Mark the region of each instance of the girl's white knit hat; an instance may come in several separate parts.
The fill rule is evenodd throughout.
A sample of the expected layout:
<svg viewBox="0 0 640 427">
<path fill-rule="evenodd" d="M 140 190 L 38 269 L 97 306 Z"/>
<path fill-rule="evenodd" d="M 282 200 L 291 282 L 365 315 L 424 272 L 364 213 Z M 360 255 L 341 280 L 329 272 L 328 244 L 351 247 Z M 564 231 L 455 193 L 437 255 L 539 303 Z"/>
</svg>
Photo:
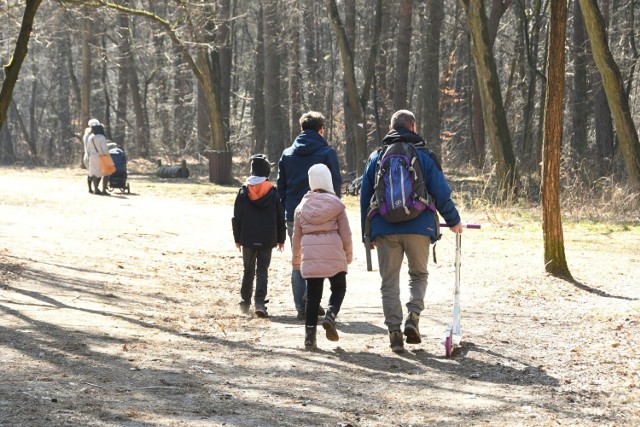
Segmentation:
<svg viewBox="0 0 640 427">
<path fill-rule="evenodd" d="M 321 189 L 329 193 L 335 194 L 334 192 L 332 178 L 331 173 L 328 168 L 325 164 L 315 164 L 310 168 L 308 172 L 309 182 L 310 189 L 313 191 L 319 189 Z"/>
</svg>

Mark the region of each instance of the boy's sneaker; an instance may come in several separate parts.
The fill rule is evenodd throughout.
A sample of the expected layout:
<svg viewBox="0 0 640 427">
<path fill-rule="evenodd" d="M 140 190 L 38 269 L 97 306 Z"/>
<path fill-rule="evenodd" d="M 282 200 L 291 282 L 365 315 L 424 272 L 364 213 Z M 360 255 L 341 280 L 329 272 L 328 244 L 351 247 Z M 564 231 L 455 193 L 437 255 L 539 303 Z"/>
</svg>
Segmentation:
<svg viewBox="0 0 640 427">
<path fill-rule="evenodd" d="M 322 325 L 326 332 L 326 338 L 330 341 L 339 341 L 339 336 L 335 326 L 335 318 L 336 316 L 330 309 L 326 314 L 322 322 Z"/>
<path fill-rule="evenodd" d="M 405 322 L 404 335 L 407 337 L 405 341 L 409 344 L 421 344 L 421 339 L 418 325 L 419 323 L 419 314 L 415 312 L 409 312 L 409 313 Z"/>
<path fill-rule="evenodd" d="M 250 309 L 250 302 L 248 301 L 243 300 L 239 303 L 239 307 L 242 313 L 247 314 L 249 313 Z"/>
<path fill-rule="evenodd" d="M 398 330 L 399 331 L 389 331 L 390 347 L 393 352 L 398 353 L 402 353 L 404 350 L 404 341 L 402 332 Z"/>
</svg>

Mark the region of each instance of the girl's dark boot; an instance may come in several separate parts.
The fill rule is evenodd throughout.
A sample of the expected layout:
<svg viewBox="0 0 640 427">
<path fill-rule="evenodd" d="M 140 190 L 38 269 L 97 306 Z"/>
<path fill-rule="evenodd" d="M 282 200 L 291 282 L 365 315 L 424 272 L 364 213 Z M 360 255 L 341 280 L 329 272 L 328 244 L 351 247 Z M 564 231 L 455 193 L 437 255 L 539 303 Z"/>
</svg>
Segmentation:
<svg viewBox="0 0 640 427">
<path fill-rule="evenodd" d="M 315 325 L 308 325 L 306 326 L 305 327 L 305 339 L 304 343 L 305 347 L 305 350 L 312 351 L 316 350 L 317 349 L 316 340 L 316 330 L 317 326 Z"/>
<path fill-rule="evenodd" d="M 87 182 L 89 191 L 89 193 L 93 193 L 92 184 L 92 179 L 89 175 L 87 178 Z"/>
</svg>

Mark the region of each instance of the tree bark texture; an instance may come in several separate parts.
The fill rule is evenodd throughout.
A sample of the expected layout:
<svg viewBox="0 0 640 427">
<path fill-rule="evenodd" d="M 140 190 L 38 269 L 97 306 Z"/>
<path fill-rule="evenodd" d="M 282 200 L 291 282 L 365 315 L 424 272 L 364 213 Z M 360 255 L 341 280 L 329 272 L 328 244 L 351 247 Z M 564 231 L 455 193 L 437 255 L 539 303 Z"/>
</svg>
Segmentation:
<svg viewBox="0 0 640 427">
<path fill-rule="evenodd" d="M 355 138 L 356 144 L 355 148 L 357 171 L 358 175 L 362 173 L 365 165 L 361 162 L 368 157 L 365 131 L 366 121 L 364 114 L 364 108 L 359 97 L 355 73 L 354 59 L 341 18 L 340 19 L 338 8 L 335 0 L 327 0 L 327 4 L 331 20 L 332 26 L 336 35 L 343 66 L 344 79 L 349 105 L 356 122 L 355 131 L 356 135 Z"/>
<path fill-rule="evenodd" d="M 288 98 L 285 94 L 281 78 L 283 63 L 283 46 L 279 39 L 284 36 L 281 30 L 280 20 L 281 10 L 280 0 L 269 0 L 265 3 L 264 14 L 265 69 L 265 88 L 264 92 L 265 102 L 265 118 L 266 148 L 269 159 L 278 159 L 289 142 L 288 112 L 283 106 L 288 102 Z"/>
<path fill-rule="evenodd" d="M 412 28 L 412 0 L 400 0 L 399 28 L 397 40 L 396 71 L 394 89 L 394 101 L 393 99 L 394 110 L 408 109 L 407 100 L 410 58 Z"/>
<path fill-rule="evenodd" d="M 80 116 L 81 126 L 83 130 L 87 125 L 91 112 L 90 97 L 91 99 L 91 76 L 92 72 L 91 59 L 91 31 L 89 21 L 82 21 L 82 49 L 80 87 Z"/>
<path fill-rule="evenodd" d="M 299 121 L 303 109 L 302 94 L 302 79 L 300 65 L 300 33 L 299 29 L 302 24 L 302 18 L 299 0 L 294 0 L 292 6 L 291 15 L 292 25 L 290 26 L 291 50 L 291 57 L 289 62 L 290 74 L 289 90 L 290 98 L 289 121 L 289 139 L 292 140 L 297 136 L 300 130 Z"/>
<path fill-rule="evenodd" d="M 600 12 L 596 0 L 580 0 L 580 4 L 585 20 L 585 24 L 592 48 L 594 59 L 600 73 L 620 144 L 620 148 L 631 184 L 637 188 L 640 187 L 640 142 L 630 110 L 620 71 L 612 55 L 608 45 L 603 16 Z"/>
<path fill-rule="evenodd" d="M 257 27 L 257 32 L 255 50 L 255 62 L 254 67 L 255 73 L 255 77 L 253 93 L 254 99 L 254 106 L 252 114 L 253 132 L 253 139 L 251 152 L 264 154 L 266 146 L 265 121 L 264 84 L 264 71 L 265 67 L 264 50 L 264 29 L 263 6 L 261 1 L 258 6 Z"/>
<path fill-rule="evenodd" d="M 348 92 L 344 78 L 342 83 L 343 93 L 343 101 L 344 121 L 345 135 L 344 142 L 346 166 L 347 171 L 355 170 L 357 168 L 356 153 L 356 145 L 357 121 L 352 110 L 349 105 Z M 344 26 L 349 46 L 355 46 L 357 41 L 356 38 L 357 31 L 356 24 L 356 0 L 344 0 L 345 15 Z"/>
<path fill-rule="evenodd" d="M 0 91 L 0 129 L 4 125 L 12 98 L 14 89 L 23 63 L 28 51 L 28 45 L 31 34 L 36 13 L 40 5 L 42 0 L 26 0 L 20 31 L 16 43 L 13 55 L 11 60 L 8 64 L 4 66 L 4 77 Z"/>
<path fill-rule="evenodd" d="M 571 101 L 571 110 L 572 126 L 571 145 L 574 155 L 574 161 L 581 162 L 585 157 L 587 151 L 588 141 L 587 129 L 588 113 L 587 55 L 587 40 L 584 26 L 584 22 L 579 4 L 576 0 L 573 4 L 573 31 L 572 35 L 573 49 L 573 87 Z"/>
<path fill-rule="evenodd" d="M 442 142 L 440 138 L 441 121 L 440 104 L 440 46 L 444 10 L 443 3 L 438 1 L 427 1 L 427 27 L 423 38 L 424 54 L 422 58 L 422 65 L 423 71 L 421 79 L 422 89 L 420 93 L 423 100 L 420 106 L 422 112 L 419 123 L 420 133 L 441 162 L 442 160 Z"/>
<path fill-rule="evenodd" d="M 497 169 L 499 193 L 499 198 L 504 199 L 515 190 L 518 177 L 513 150 L 502 99 L 497 71 L 492 49 L 483 0 L 460 0 L 465 10 L 473 42 L 472 48 L 478 82 L 482 101 L 485 127 L 497 165 Z"/>
<path fill-rule="evenodd" d="M 550 29 L 549 46 L 547 66 L 547 85 L 544 116 L 542 203 L 543 211 L 544 259 L 546 271 L 552 275 L 571 280 L 572 278 L 567 265 L 565 256 L 560 204 L 560 176 L 561 148 L 563 121 L 563 106 L 565 71 L 565 45 L 564 38 L 566 30 L 567 0 L 551 0 Z"/>
<path fill-rule="evenodd" d="M 116 33 L 120 38 L 120 42 L 118 46 L 120 57 L 118 58 L 119 64 L 117 81 L 118 85 L 116 100 L 115 122 L 112 129 L 112 133 L 113 141 L 122 147 L 126 147 L 126 133 L 128 97 L 128 82 L 129 78 L 127 70 L 128 64 L 125 59 L 130 53 L 130 44 L 128 39 L 129 25 L 129 18 L 127 14 L 119 11 L 117 20 L 118 26 Z"/>
</svg>

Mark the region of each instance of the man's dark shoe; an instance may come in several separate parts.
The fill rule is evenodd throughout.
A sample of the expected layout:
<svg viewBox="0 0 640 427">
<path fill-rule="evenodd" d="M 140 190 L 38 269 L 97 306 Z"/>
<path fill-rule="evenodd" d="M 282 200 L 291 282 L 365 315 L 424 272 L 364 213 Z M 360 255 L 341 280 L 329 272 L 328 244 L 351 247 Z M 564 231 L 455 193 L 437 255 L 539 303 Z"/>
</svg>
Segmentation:
<svg viewBox="0 0 640 427">
<path fill-rule="evenodd" d="M 405 341 L 409 344 L 421 344 L 421 339 L 419 329 L 419 314 L 415 312 L 409 312 L 409 313 L 405 322 L 404 335 L 407 337 Z"/>
<path fill-rule="evenodd" d="M 391 350 L 396 353 L 402 353 L 404 350 L 404 343 L 403 336 L 402 332 L 398 330 L 399 331 L 389 331 L 389 335 L 390 345 Z"/>
<path fill-rule="evenodd" d="M 261 302 L 256 302 L 255 305 L 255 314 L 260 318 L 267 318 L 268 316 L 267 310 L 265 304 Z"/>
<path fill-rule="evenodd" d="M 330 341 L 339 341 L 339 336 L 335 326 L 335 318 L 336 316 L 330 309 L 326 314 L 322 322 L 322 325 L 326 332 L 326 338 Z"/>
<path fill-rule="evenodd" d="M 318 313 L 319 318 L 320 316 L 324 316 L 326 313 L 325 309 L 320 305 L 319 304 Z"/>
<path fill-rule="evenodd" d="M 248 301 L 243 300 L 239 303 L 239 307 L 242 313 L 247 314 L 249 313 L 250 309 L 250 302 Z"/>
</svg>

